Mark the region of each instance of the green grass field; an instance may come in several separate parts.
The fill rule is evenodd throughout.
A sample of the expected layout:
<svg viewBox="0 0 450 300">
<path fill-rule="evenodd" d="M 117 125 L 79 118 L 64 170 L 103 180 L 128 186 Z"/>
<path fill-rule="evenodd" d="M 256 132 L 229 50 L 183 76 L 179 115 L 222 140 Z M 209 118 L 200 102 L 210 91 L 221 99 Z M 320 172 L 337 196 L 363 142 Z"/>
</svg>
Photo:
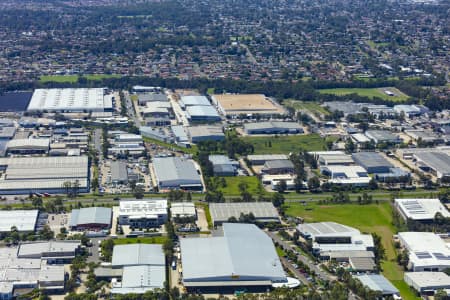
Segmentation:
<svg viewBox="0 0 450 300">
<path fill-rule="evenodd" d="M 291 152 L 298 152 L 302 150 L 311 151 L 317 151 L 326 150 L 326 140 L 317 134 L 310 134 L 308 135 L 301 135 L 279 136 L 275 136 L 271 137 L 267 136 L 261 137 L 251 137 L 249 136 L 243 137 L 244 140 L 251 143 L 254 147 L 254 154 L 288 154 Z"/>
<path fill-rule="evenodd" d="M 396 253 L 392 241 L 392 237 L 396 230 L 392 224 L 392 207 L 388 200 L 378 204 L 362 205 L 354 204 L 336 205 L 332 204 L 328 205 L 320 205 L 316 203 L 309 203 L 306 206 L 300 203 L 289 203 L 285 204 L 286 214 L 292 216 L 298 216 L 304 218 L 305 222 L 313 222 L 332 221 L 357 228 L 362 232 L 371 233 L 376 233 L 382 238 L 382 242 L 386 250 L 386 260 L 382 263 L 383 273 L 400 291 L 404 299 L 417 299 L 403 280 L 403 270 L 395 263 Z"/>
<path fill-rule="evenodd" d="M 226 186 L 225 188 L 221 188 L 218 190 L 222 191 L 225 196 L 236 196 L 240 195 L 239 186 L 240 183 L 246 183 L 248 187 L 247 189 L 250 193 L 254 195 L 258 193 L 258 187 L 259 181 L 257 177 L 255 176 L 237 176 L 235 177 L 224 177 L 226 182 Z"/>
<path fill-rule="evenodd" d="M 283 103 L 284 105 L 292 107 L 297 110 L 307 110 L 316 115 L 320 115 L 321 114 L 325 115 L 329 115 L 330 113 L 326 108 L 322 107 L 319 103 L 315 102 L 309 102 L 294 100 L 285 100 Z"/>
<path fill-rule="evenodd" d="M 146 137 L 143 137 L 144 142 L 146 142 L 156 144 L 165 147 L 169 149 L 174 149 L 185 153 L 194 154 L 197 152 L 197 146 L 195 145 L 191 145 L 191 148 L 180 147 L 180 146 L 173 144 L 167 143 L 154 139 Z"/>
<path fill-rule="evenodd" d="M 44 75 L 46 76 L 41 76 L 39 80 L 42 83 L 52 82 L 65 83 L 76 83 L 78 79 L 79 75 Z M 84 76 L 87 80 L 96 81 L 106 78 L 117 78 L 121 77 L 120 75 L 102 74 L 92 74 L 90 75 L 82 75 L 83 78 Z"/>
<path fill-rule="evenodd" d="M 369 97 L 370 98 L 377 97 L 395 102 L 399 102 L 407 100 L 409 97 L 397 89 L 392 87 L 386 88 L 346 88 L 326 89 L 322 89 L 317 91 L 324 94 L 333 94 L 339 96 L 341 96 L 355 93 L 361 96 Z M 388 90 L 394 93 L 396 96 L 388 96 L 383 90 Z"/>
<path fill-rule="evenodd" d="M 154 237 L 148 237 L 128 238 L 124 238 L 114 239 L 114 243 L 115 245 L 132 244 L 140 243 L 145 244 L 164 244 L 164 243 L 167 239 L 166 237 L 162 236 L 156 236 Z"/>
</svg>

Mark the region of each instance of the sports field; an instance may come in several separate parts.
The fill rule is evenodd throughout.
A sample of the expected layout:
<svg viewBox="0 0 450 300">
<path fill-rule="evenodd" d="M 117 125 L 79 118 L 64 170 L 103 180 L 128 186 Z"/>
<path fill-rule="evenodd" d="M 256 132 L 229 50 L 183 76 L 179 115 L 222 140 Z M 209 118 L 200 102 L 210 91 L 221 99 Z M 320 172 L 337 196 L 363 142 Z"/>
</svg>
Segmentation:
<svg viewBox="0 0 450 300">
<path fill-rule="evenodd" d="M 254 147 L 254 154 L 288 154 L 292 152 L 298 152 L 303 150 L 310 151 L 317 151 L 326 150 L 326 139 L 321 137 L 317 134 L 310 134 L 308 135 L 301 135 L 279 136 L 267 137 L 269 136 L 259 137 L 242 137 L 246 142 L 250 142 Z"/>
<path fill-rule="evenodd" d="M 354 93 L 363 96 L 371 98 L 377 97 L 385 100 L 389 100 L 395 102 L 399 102 L 407 100 L 409 97 L 405 94 L 400 91 L 396 88 L 392 87 L 388 87 L 384 88 L 344 88 L 326 89 L 322 89 L 318 90 L 319 93 L 328 94 L 332 94 L 340 96 L 352 94 Z M 383 91 L 389 91 L 395 94 L 393 97 L 388 95 Z"/>
<path fill-rule="evenodd" d="M 76 83 L 78 79 L 79 75 L 44 75 L 46 76 L 41 76 L 39 80 L 42 83 L 50 82 L 67 83 Z M 105 79 L 106 78 L 117 78 L 121 77 L 120 75 L 102 74 L 92 74 L 90 75 L 83 75 L 81 76 L 85 78 L 92 81 Z"/>
<path fill-rule="evenodd" d="M 334 204 L 326 205 L 322 205 L 315 203 L 308 203 L 306 206 L 298 202 L 285 204 L 286 214 L 292 216 L 296 216 L 304 218 L 305 222 L 315 222 L 332 221 L 357 228 L 362 232 L 371 233 L 376 233 L 382 238 L 382 242 L 386 250 L 386 261 L 382 262 L 383 273 L 400 291 L 404 299 L 417 299 L 403 280 L 403 271 L 396 263 L 396 253 L 392 241 L 392 236 L 396 232 L 392 222 L 392 208 L 389 201 L 384 201 L 379 204 L 362 205 L 354 204 L 346 204 L 340 205 Z"/>
</svg>

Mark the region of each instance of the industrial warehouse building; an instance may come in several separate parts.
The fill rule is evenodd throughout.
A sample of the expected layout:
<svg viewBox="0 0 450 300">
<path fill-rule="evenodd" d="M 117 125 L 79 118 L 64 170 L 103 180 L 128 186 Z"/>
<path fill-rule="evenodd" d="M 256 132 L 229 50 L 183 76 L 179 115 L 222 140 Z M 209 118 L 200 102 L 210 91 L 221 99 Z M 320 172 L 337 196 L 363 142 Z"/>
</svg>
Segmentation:
<svg viewBox="0 0 450 300">
<path fill-rule="evenodd" d="M 295 169 L 294 170 L 294 165 L 291 160 L 270 160 L 272 161 L 267 161 L 264 165 L 261 171 L 265 174 L 281 174 L 294 173 Z"/>
<path fill-rule="evenodd" d="M 287 282 L 286 276 L 271 239 L 261 230 L 253 224 L 236 224 L 224 223 L 223 228 L 223 236 L 219 236 L 204 238 L 182 238 L 180 241 L 183 283 L 188 291 L 214 292 L 218 293 L 240 289 L 244 289 L 250 292 L 255 291 L 265 291 L 275 283 Z"/>
<path fill-rule="evenodd" d="M 213 167 L 213 171 L 215 176 L 233 176 L 237 175 L 237 170 L 239 167 L 239 162 L 236 161 L 231 159 L 224 155 L 209 155 L 208 159 L 211 163 Z"/>
<path fill-rule="evenodd" d="M 314 152 L 309 152 L 318 162 L 321 165 L 352 165 L 355 163 L 354 162 L 353 158 L 349 155 L 342 151 L 318 151 Z"/>
<path fill-rule="evenodd" d="M 162 225 L 166 222 L 168 218 L 167 205 L 167 200 L 163 199 L 145 199 L 143 200 L 138 200 L 120 201 L 119 207 L 118 218 L 118 223 L 121 225 L 128 225 L 134 228 L 145 228 L 158 227 Z"/>
<path fill-rule="evenodd" d="M 138 94 L 138 104 L 142 106 L 145 106 L 147 102 L 168 102 L 169 100 L 165 94 L 159 93 L 142 93 Z"/>
<path fill-rule="evenodd" d="M 186 109 L 185 114 L 188 120 L 192 122 L 217 122 L 221 121 L 221 117 L 219 115 L 217 111 L 214 107 L 210 105 L 211 106 L 188 106 Z"/>
<path fill-rule="evenodd" d="M 17 258 L 36 259 L 40 259 L 45 260 L 49 263 L 56 264 L 60 264 L 67 263 L 74 259 L 82 243 L 78 240 L 64 240 L 62 241 L 47 241 L 29 242 L 20 244 L 17 253 Z"/>
<path fill-rule="evenodd" d="M 373 237 L 369 234 L 363 234 L 357 229 L 344 225 L 333 222 L 321 222 L 317 223 L 309 223 L 299 224 L 297 227 L 298 232 L 306 239 L 313 241 L 312 252 L 322 259 L 334 259 L 338 261 L 347 261 L 352 258 L 366 258 L 366 260 L 373 263 L 374 253 L 373 255 L 374 245 Z"/>
<path fill-rule="evenodd" d="M 188 127 L 188 130 L 190 138 L 193 144 L 194 143 L 198 143 L 204 141 L 221 141 L 225 139 L 225 135 L 221 126 L 216 126 L 207 125 L 203 126 L 196 126 Z"/>
<path fill-rule="evenodd" d="M 394 205 L 398 211 L 405 221 L 409 220 L 408 219 L 425 222 L 430 222 L 434 220 L 437 213 L 439 213 L 446 218 L 450 218 L 450 213 L 447 209 L 441 202 L 439 199 L 395 199 Z"/>
<path fill-rule="evenodd" d="M 352 154 L 352 157 L 356 163 L 363 167 L 367 172 L 371 174 L 382 173 L 389 173 L 390 169 L 394 167 L 391 163 L 380 154 L 375 152 L 358 152 Z"/>
<path fill-rule="evenodd" d="M 6 146 L 6 150 L 7 154 L 45 154 L 49 152 L 50 146 L 50 140 L 45 138 L 27 138 L 25 139 L 14 139 L 9 141 Z"/>
<path fill-rule="evenodd" d="M 45 260 L 41 260 L 40 258 L 21 258 L 17 256 L 18 249 L 14 247 L 5 247 L 0 252 L 0 268 L 3 272 L 0 272 L 0 299 L 5 300 L 14 299 L 23 293 L 28 293 L 32 289 L 37 288 L 51 292 L 60 292 L 64 291 L 65 281 L 65 273 L 63 265 L 48 265 Z"/>
<path fill-rule="evenodd" d="M 447 246 L 447 243 L 437 234 L 429 232 L 401 232 L 397 235 L 402 246 L 408 251 L 409 257 L 408 269 L 415 272 L 422 271 L 430 272 L 430 271 L 434 272 L 443 271 L 448 268 L 450 268 L 450 250 Z"/>
<path fill-rule="evenodd" d="M 247 158 L 252 165 L 264 165 L 267 161 L 278 160 L 286 160 L 290 158 L 287 155 L 283 154 L 256 154 L 254 155 L 248 155 Z"/>
<path fill-rule="evenodd" d="M 399 290 L 389 281 L 382 275 L 378 274 L 363 274 L 361 275 L 354 275 L 354 278 L 358 279 L 365 287 L 373 291 L 379 292 L 385 297 L 394 295 L 398 297 L 400 296 Z"/>
<path fill-rule="evenodd" d="M 40 193 L 65 193 L 64 183 L 69 182 L 73 185 L 78 182 L 78 192 L 88 192 L 90 187 L 89 180 L 89 168 L 87 156 L 78 156 L 62 157 L 22 157 L 0 158 L 0 171 L 4 174 L 0 179 L 0 194 L 26 194 L 39 192 Z"/>
<path fill-rule="evenodd" d="M 288 122 L 272 121 L 267 122 L 249 123 L 244 124 L 244 132 L 249 135 L 256 134 L 295 134 L 304 133 L 304 131 L 300 124 L 295 122 Z"/>
<path fill-rule="evenodd" d="M 413 154 L 414 157 L 420 169 L 430 172 L 435 175 L 439 179 L 446 178 L 450 178 L 450 156 L 446 153 L 438 151 L 433 151 L 419 152 Z"/>
<path fill-rule="evenodd" d="M 112 99 L 112 95 L 105 95 L 104 88 L 66 88 L 62 89 L 36 89 L 34 92 L 27 109 L 28 111 L 53 112 L 69 113 L 72 112 L 112 112 L 113 108 Z"/>
<path fill-rule="evenodd" d="M 252 213 L 258 222 L 280 222 L 278 212 L 271 202 L 235 202 L 231 203 L 210 203 L 210 212 L 211 216 L 214 226 L 220 225 L 227 222 L 231 217 L 239 218 L 241 214 L 248 214 Z"/>
<path fill-rule="evenodd" d="M 112 215 L 112 209 L 105 207 L 88 207 L 90 208 L 73 209 L 71 213 L 70 219 L 69 226 L 72 230 L 93 230 L 108 229 L 111 227 Z"/>
<path fill-rule="evenodd" d="M 248 115 L 258 114 L 263 115 L 272 115 L 285 114 L 284 109 L 273 102 L 264 95 L 260 94 L 216 94 L 211 97 L 213 103 L 223 115 L 231 117 L 236 116 L 243 114 Z"/>
<path fill-rule="evenodd" d="M 340 185 L 364 186 L 368 185 L 371 179 L 368 175 L 366 170 L 360 166 L 354 166 L 332 165 L 328 165 L 320 167 L 322 173 L 330 177 L 329 182 Z"/>
<path fill-rule="evenodd" d="M 202 190 L 203 188 L 201 177 L 192 160 L 179 157 L 157 157 L 153 159 L 154 174 L 156 181 L 156 185 L 159 190 L 173 189 L 194 190 Z"/>
<path fill-rule="evenodd" d="M 35 231 L 38 218 L 39 214 L 39 210 L 12 210 L 8 211 L 4 210 L 0 210 L 0 232 L 10 232 L 12 227 L 15 226 L 19 232 L 33 232 Z"/>
<path fill-rule="evenodd" d="M 422 294 L 433 295 L 436 291 L 441 290 L 450 290 L 450 276 L 443 272 L 404 272 L 404 280 L 409 286 L 413 288 L 418 292 Z"/>
<path fill-rule="evenodd" d="M 365 133 L 366 136 L 376 144 L 382 143 L 393 144 L 398 144 L 402 142 L 400 138 L 389 131 L 383 130 L 367 130 Z"/>
<path fill-rule="evenodd" d="M 206 96 L 194 95 L 190 95 L 186 96 L 182 96 L 179 102 L 180 108 L 181 106 L 184 110 L 185 109 L 190 106 L 211 106 L 211 104 Z"/>
<path fill-rule="evenodd" d="M 114 269 L 122 268 L 121 282 L 113 281 L 111 292 L 113 294 L 128 294 L 130 293 L 141 294 L 154 289 L 163 289 L 166 278 L 165 257 L 161 245 L 151 244 L 132 244 L 128 245 L 116 245 L 113 250 L 112 265 Z"/>
<path fill-rule="evenodd" d="M 111 177 L 111 183 L 115 185 L 123 184 L 127 184 L 128 182 L 128 177 L 127 162 L 125 161 L 111 161 L 110 165 Z"/>
<path fill-rule="evenodd" d="M 172 219 L 173 218 L 192 218 L 196 219 L 197 218 L 197 214 L 196 209 L 194 203 L 190 202 L 172 202 L 171 205 L 170 210 Z"/>
</svg>

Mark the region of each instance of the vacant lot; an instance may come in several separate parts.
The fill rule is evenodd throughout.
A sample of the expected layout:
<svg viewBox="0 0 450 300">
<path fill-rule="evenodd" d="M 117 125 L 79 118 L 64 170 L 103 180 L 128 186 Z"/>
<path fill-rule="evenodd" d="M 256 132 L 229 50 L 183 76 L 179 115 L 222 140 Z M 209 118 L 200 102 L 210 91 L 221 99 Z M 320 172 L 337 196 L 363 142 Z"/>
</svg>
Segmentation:
<svg viewBox="0 0 450 300">
<path fill-rule="evenodd" d="M 78 75 L 49 75 L 47 76 L 41 76 L 39 81 L 42 83 L 50 82 L 67 83 L 76 83 L 79 77 Z M 117 78 L 121 76 L 119 75 L 103 74 L 93 74 L 91 75 L 81 75 L 88 80 L 100 80 L 106 78 Z"/>
<path fill-rule="evenodd" d="M 259 182 L 257 177 L 255 176 L 238 176 L 234 177 L 225 177 L 226 187 L 218 189 L 222 191 L 225 196 L 238 196 L 240 195 L 239 184 L 244 183 L 247 185 L 247 191 L 254 195 L 258 193 L 258 188 Z"/>
<path fill-rule="evenodd" d="M 297 216 L 304 218 L 306 222 L 315 222 L 332 221 L 357 228 L 362 232 L 372 233 L 376 233 L 382 238 L 382 242 L 386 250 L 386 261 L 382 262 L 383 273 L 400 291 L 404 299 L 417 299 L 404 282 L 403 279 L 403 270 L 395 263 L 396 255 L 392 240 L 392 235 L 396 232 L 392 222 L 392 208 L 389 201 L 384 201 L 379 204 L 363 205 L 354 204 L 336 205 L 320 205 L 316 203 L 310 203 L 306 205 L 299 203 L 290 203 L 286 204 L 286 215 Z"/>
<path fill-rule="evenodd" d="M 351 94 L 356 94 L 367 97 L 372 98 L 377 97 L 395 102 L 399 102 L 407 100 L 408 96 L 397 89 L 393 87 L 387 87 L 385 88 L 343 88 L 329 89 L 325 89 L 317 90 L 321 93 L 338 95 L 339 96 Z M 395 96 L 390 96 L 385 93 L 386 90 L 391 92 L 395 94 Z"/>
<path fill-rule="evenodd" d="M 322 107 L 319 103 L 315 102 L 309 102 L 294 100 L 287 100 L 282 103 L 287 106 L 292 107 L 297 110 L 306 110 L 316 115 L 321 115 L 321 114 L 325 115 L 329 115 L 330 113 L 326 108 Z"/>
<path fill-rule="evenodd" d="M 291 152 L 298 152 L 303 150 L 310 151 L 317 151 L 326 150 L 326 139 L 321 137 L 317 134 L 311 134 L 307 135 L 278 136 L 269 137 L 265 136 L 263 137 L 243 137 L 244 140 L 251 143 L 254 147 L 254 154 L 288 154 Z"/>
</svg>

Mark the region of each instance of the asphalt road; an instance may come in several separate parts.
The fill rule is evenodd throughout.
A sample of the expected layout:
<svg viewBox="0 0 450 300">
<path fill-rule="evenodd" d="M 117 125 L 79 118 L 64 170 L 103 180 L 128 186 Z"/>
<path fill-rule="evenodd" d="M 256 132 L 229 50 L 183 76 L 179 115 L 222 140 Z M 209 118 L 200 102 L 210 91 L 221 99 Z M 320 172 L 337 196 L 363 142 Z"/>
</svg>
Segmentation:
<svg viewBox="0 0 450 300">
<path fill-rule="evenodd" d="M 133 103 L 130 96 L 128 92 L 124 92 L 125 99 L 126 103 L 127 113 L 128 117 L 132 119 L 136 127 L 141 127 L 141 124 L 139 119 L 135 112 Z"/>
<path fill-rule="evenodd" d="M 297 259 L 301 261 L 317 274 L 322 280 L 334 281 L 338 279 L 333 275 L 323 270 L 308 258 L 298 253 L 297 258 Z M 273 241 L 279 243 L 277 244 L 282 245 L 283 248 L 298 252 L 292 245 L 282 240 L 276 233 L 277 232 L 266 232 L 272 239 Z M 351 300 L 357 300 L 358 298 L 353 292 L 349 291 L 348 299 Z M 300 279 L 301 281 L 301 277 L 297 277 Z"/>
<path fill-rule="evenodd" d="M 301 261 L 317 274 L 316 275 L 325 280 L 333 281 L 336 280 L 336 277 L 328 273 L 321 269 L 308 258 L 298 253 L 297 258 L 297 259 Z M 281 245 L 284 249 L 288 249 L 293 251 L 298 252 L 292 245 L 284 241 L 274 232 L 267 232 L 268 235 L 276 242 Z"/>
</svg>

